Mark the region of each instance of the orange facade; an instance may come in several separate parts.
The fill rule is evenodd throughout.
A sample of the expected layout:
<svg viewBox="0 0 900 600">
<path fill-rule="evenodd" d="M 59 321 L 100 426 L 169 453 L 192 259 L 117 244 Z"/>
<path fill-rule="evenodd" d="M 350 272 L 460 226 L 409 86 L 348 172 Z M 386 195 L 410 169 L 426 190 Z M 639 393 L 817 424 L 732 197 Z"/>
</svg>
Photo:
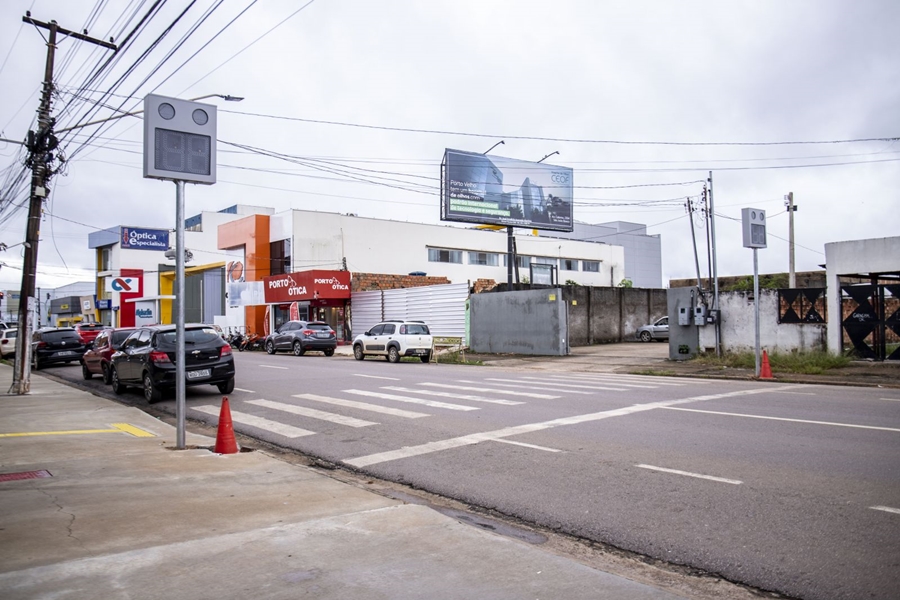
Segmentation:
<svg viewBox="0 0 900 600">
<path fill-rule="evenodd" d="M 245 254 L 244 277 L 246 281 L 260 281 L 271 273 L 271 261 L 269 233 L 270 229 L 270 219 L 268 215 L 255 214 L 218 226 L 218 249 L 222 250 L 239 248 L 243 245 Z M 264 329 L 266 306 L 246 306 L 245 312 L 246 333 L 254 333 L 263 334 Z"/>
</svg>

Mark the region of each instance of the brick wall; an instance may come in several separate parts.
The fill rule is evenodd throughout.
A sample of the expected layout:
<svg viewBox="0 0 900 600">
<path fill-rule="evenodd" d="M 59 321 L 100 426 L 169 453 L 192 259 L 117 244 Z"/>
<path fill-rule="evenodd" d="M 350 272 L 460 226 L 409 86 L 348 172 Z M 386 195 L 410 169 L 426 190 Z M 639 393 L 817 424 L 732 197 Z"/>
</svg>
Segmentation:
<svg viewBox="0 0 900 600">
<path fill-rule="evenodd" d="M 353 273 L 351 283 L 351 291 L 356 292 L 378 290 L 398 289 L 447 284 L 452 283 L 446 277 L 426 276 L 418 276 L 387 274 L 357 273 Z"/>
</svg>

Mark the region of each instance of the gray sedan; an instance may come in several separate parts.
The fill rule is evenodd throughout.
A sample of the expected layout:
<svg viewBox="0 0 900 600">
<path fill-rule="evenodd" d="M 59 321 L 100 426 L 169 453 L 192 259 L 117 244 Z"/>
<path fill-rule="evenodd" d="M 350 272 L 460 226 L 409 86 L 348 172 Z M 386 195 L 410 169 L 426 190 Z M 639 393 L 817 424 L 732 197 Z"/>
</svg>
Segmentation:
<svg viewBox="0 0 900 600">
<path fill-rule="evenodd" d="M 641 341 L 645 342 L 649 342 L 653 340 L 668 340 L 669 336 L 669 332 L 668 317 L 662 317 L 652 324 L 643 326 L 638 329 L 635 336 Z"/>
</svg>

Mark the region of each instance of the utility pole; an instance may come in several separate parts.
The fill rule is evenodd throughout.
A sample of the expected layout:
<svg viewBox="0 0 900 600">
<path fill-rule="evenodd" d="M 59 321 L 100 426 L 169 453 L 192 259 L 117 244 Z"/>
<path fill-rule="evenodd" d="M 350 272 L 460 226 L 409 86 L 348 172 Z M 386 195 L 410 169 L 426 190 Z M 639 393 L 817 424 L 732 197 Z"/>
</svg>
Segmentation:
<svg viewBox="0 0 900 600">
<path fill-rule="evenodd" d="M 53 87 L 53 73 L 57 34 L 89 42 L 115 50 L 114 44 L 91 38 L 86 35 L 59 27 L 55 20 L 45 23 L 31 18 L 31 13 L 27 12 L 23 22 L 48 30 L 47 53 L 42 94 L 38 115 L 38 132 L 29 131 L 27 145 L 29 152 L 28 163 L 32 170 L 32 177 L 28 217 L 24 247 L 24 256 L 18 318 L 19 332 L 16 343 L 16 356 L 11 393 L 25 394 L 30 391 L 31 343 L 32 335 L 39 236 L 39 230 L 44 200 L 47 196 L 49 179 L 54 173 L 50 166 L 53 160 L 52 153 L 59 144 L 54 134 L 54 120 L 50 116 Z"/>
<path fill-rule="evenodd" d="M 696 270 L 697 280 L 697 287 L 702 292 L 702 287 L 701 274 L 695 233 L 694 228 L 692 203 L 690 196 L 686 200 L 686 207 L 689 217 L 689 222 L 692 236 Z"/>
<path fill-rule="evenodd" d="M 714 284 L 713 307 L 715 318 L 714 326 L 715 328 L 715 335 L 716 355 L 720 357 L 721 351 L 720 330 L 720 324 L 721 316 L 719 313 L 719 284 L 717 270 L 716 237 L 715 230 L 715 218 L 713 188 L 713 179 L 712 172 L 709 170 L 708 181 L 709 186 L 708 188 L 710 228 L 712 255 L 712 267 Z"/>
<path fill-rule="evenodd" d="M 785 203 L 789 216 L 789 288 L 796 288 L 795 257 L 794 224 L 794 214 L 797 209 L 793 201 L 793 192 L 789 192 L 785 197 Z"/>
</svg>

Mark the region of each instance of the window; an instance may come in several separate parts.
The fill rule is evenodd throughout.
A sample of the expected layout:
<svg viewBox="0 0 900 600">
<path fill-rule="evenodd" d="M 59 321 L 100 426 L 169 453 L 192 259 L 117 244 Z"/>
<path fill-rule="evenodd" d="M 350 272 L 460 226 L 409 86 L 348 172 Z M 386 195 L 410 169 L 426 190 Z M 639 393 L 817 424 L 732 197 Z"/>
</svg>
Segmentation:
<svg viewBox="0 0 900 600">
<path fill-rule="evenodd" d="M 472 252 L 468 252 L 468 262 L 473 265 L 496 266 L 499 264 L 499 259 L 497 254 L 492 253 Z"/>
<path fill-rule="evenodd" d="M 429 262 L 437 262 L 462 264 L 462 251 L 456 250 L 451 250 L 432 248 L 428 248 L 428 258 Z"/>
<path fill-rule="evenodd" d="M 391 335 L 395 333 L 396 329 L 396 325 L 392 324 L 384 324 L 382 334 L 385 335 Z"/>
<path fill-rule="evenodd" d="M 561 259 L 560 264 L 561 270 L 568 271 L 578 271 L 578 260 L 572 259 Z"/>
<path fill-rule="evenodd" d="M 545 257 L 535 257 L 532 262 L 535 264 L 540 264 L 557 266 L 557 259 L 553 258 Z"/>
<path fill-rule="evenodd" d="M 111 247 L 103 247 L 98 250 L 99 258 L 99 271 L 105 271 L 110 270 L 110 265 Z"/>
<path fill-rule="evenodd" d="M 369 331 L 369 335 L 375 336 L 380 335 L 382 334 L 384 327 L 384 325 L 377 325 Z"/>
<path fill-rule="evenodd" d="M 599 265 L 600 265 L 599 261 L 582 261 L 582 265 L 583 271 L 588 272 L 600 272 Z"/>
<path fill-rule="evenodd" d="M 533 257 L 527 256 L 517 256 L 516 262 L 521 269 L 527 269 L 531 263 Z M 504 255 L 504 266 L 508 266 L 508 255 Z"/>
</svg>

